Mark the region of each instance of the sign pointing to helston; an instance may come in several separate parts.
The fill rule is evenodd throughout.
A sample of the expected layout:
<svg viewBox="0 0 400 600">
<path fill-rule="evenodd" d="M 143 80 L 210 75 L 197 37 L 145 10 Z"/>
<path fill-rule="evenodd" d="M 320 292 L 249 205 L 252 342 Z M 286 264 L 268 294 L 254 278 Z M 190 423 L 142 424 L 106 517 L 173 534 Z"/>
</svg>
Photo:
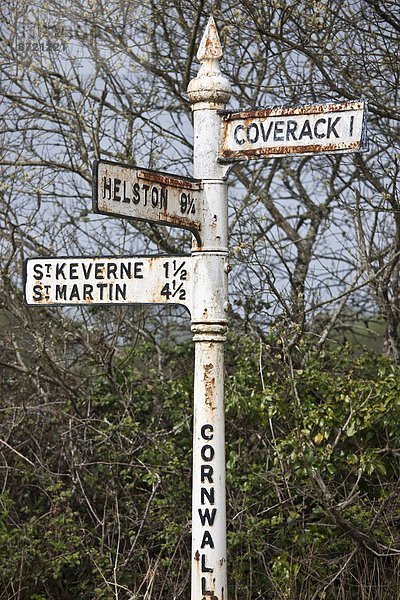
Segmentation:
<svg viewBox="0 0 400 600">
<path fill-rule="evenodd" d="M 254 159 L 270 156 L 341 153 L 367 150 L 366 143 L 365 103 L 361 101 L 348 101 L 350 102 L 300 106 L 296 107 L 276 107 L 251 111 L 234 112 L 225 110 L 222 114 L 221 155 L 222 160 L 241 159 Z"/>
<path fill-rule="evenodd" d="M 31 305 L 73 305 L 147 303 L 160 303 L 182 304 L 190 310 L 192 306 L 192 265 L 189 257 L 169 257 L 165 256 L 147 257 L 135 256 L 137 257 L 77 258 L 39 258 L 27 259 L 25 267 L 25 302 Z"/>
<path fill-rule="evenodd" d="M 175 226 L 190 229 L 198 239 L 201 227 L 200 220 L 202 203 L 201 198 L 202 182 L 198 180 L 180 177 L 174 175 L 112 162 L 101 160 L 95 161 L 93 177 L 93 194 L 94 210 L 98 213 Z"/>
</svg>

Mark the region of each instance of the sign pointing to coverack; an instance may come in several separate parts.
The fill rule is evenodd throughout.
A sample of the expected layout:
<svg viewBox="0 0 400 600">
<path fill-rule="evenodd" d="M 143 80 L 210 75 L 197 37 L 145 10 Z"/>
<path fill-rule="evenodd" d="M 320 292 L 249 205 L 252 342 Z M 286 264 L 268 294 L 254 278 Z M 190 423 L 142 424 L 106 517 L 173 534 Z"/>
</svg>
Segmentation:
<svg viewBox="0 0 400 600">
<path fill-rule="evenodd" d="M 269 156 L 283 156 L 289 154 L 301 154 L 338 153 L 360 151 L 366 149 L 365 130 L 365 102 L 352 101 L 344 103 L 309 105 L 294 107 L 277 107 L 261 110 L 223 113 L 221 153 L 222 159 L 248 159 Z"/>
<path fill-rule="evenodd" d="M 136 256 L 134 257 L 108 257 L 104 258 L 78 257 L 36 258 L 27 260 L 25 268 L 25 301 L 31 305 L 86 305 L 97 304 L 160 303 L 181 304 L 192 310 L 192 266 L 190 257 L 170 257 L 164 256 L 146 257 Z"/>
</svg>

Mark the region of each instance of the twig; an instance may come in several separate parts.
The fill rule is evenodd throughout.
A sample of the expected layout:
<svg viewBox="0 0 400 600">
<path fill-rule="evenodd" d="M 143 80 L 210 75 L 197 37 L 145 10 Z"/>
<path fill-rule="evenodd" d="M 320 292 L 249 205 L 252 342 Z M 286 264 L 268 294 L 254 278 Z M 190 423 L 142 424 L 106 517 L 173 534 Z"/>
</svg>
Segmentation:
<svg viewBox="0 0 400 600">
<path fill-rule="evenodd" d="M 27 462 L 32 466 L 34 467 L 35 465 L 32 461 L 23 455 L 17 450 L 11 446 L 4 440 L 0 439 L 0 442 L 13 452 L 19 456 L 21 458 Z"/>
</svg>

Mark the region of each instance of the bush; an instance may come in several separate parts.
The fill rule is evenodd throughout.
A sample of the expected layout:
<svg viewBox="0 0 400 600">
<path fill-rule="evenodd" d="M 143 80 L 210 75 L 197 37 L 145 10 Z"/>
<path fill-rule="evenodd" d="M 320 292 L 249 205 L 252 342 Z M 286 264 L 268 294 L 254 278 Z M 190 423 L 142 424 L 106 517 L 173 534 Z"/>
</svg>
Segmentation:
<svg viewBox="0 0 400 600">
<path fill-rule="evenodd" d="M 3 408 L 2 451 L 6 475 L 0 500 L 0 598 L 69 600 L 121 598 L 189 598 L 191 480 L 192 344 L 183 342 L 172 348 L 162 347 L 162 362 L 152 343 L 138 343 L 133 357 L 122 353 L 113 359 L 112 376 L 89 360 L 83 368 L 89 385 L 76 387 L 73 405 L 60 384 L 53 382 L 45 402 L 29 378 L 20 386 L 16 373 L 9 380 L 9 399 Z M 317 351 L 306 340 L 288 349 L 277 335 L 261 341 L 232 334 L 227 345 L 227 383 L 226 387 L 229 585 L 231 600 L 391 598 L 400 595 L 398 549 L 398 480 L 400 448 L 400 371 L 391 361 L 363 349 L 344 346 Z"/>
</svg>

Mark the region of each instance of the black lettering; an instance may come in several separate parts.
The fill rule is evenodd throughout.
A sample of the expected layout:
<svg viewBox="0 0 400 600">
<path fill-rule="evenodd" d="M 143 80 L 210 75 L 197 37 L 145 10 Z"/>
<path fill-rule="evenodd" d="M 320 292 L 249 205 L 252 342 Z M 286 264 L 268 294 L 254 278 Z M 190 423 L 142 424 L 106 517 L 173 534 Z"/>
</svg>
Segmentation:
<svg viewBox="0 0 400 600">
<path fill-rule="evenodd" d="M 64 280 L 66 279 L 66 277 L 64 272 L 65 266 L 66 268 L 66 263 L 60 263 L 62 264 L 57 263 L 56 266 L 55 273 L 55 277 L 57 280 L 61 278 L 61 275 Z"/>
<path fill-rule="evenodd" d="M 79 264 L 77 263 L 72 263 L 70 264 L 69 273 L 70 279 L 79 279 L 79 275 L 77 271 Z"/>
<path fill-rule="evenodd" d="M 93 286 L 90 284 L 86 284 L 86 282 L 83 286 L 83 299 L 86 301 L 93 301 L 93 294 L 92 296 L 93 290 Z"/>
<path fill-rule="evenodd" d="M 33 300 L 36 301 L 41 301 L 43 298 L 43 289 L 42 285 L 35 285 L 33 288 Z"/>
<path fill-rule="evenodd" d="M 274 128 L 274 135 L 273 137 L 274 141 L 284 141 L 283 130 L 284 132 L 284 121 L 275 121 Z"/>
<path fill-rule="evenodd" d="M 213 569 L 206 566 L 206 558 L 205 554 L 202 554 L 201 557 L 201 572 L 204 573 L 210 572 L 209 573 L 213 572 Z"/>
<path fill-rule="evenodd" d="M 255 143 L 258 141 L 259 137 L 259 130 L 257 124 L 253 123 L 252 123 L 248 125 L 247 130 L 247 140 L 251 143 Z M 255 134 L 254 139 L 251 139 L 250 134 L 251 129 L 253 129 L 255 130 Z"/>
<path fill-rule="evenodd" d="M 125 180 L 124 179 L 123 186 L 123 202 L 126 203 L 130 203 L 131 201 L 130 197 L 127 196 L 127 189 L 126 191 L 127 184 Z"/>
<path fill-rule="evenodd" d="M 130 262 L 126 263 L 122 262 L 120 266 L 120 277 L 122 280 L 125 276 L 129 279 L 133 278 L 132 277 L 132 263 Z"/>
<path fill-rule="evenodd" d="M 243 145 L 245 142 L 244 136 L 241 140 L 240 138 L 239 140 L 238 133 L 239 130 L 244 131 L 244 126 L 242 125 L 238 125 L 234 130 L 234 138 L 235 142 L 239 145 Z"/>
<path fill-rule="evenodd" d="M 201 545 L 201 549 L 202 549 L 207 545 L 211 547 L 209 548 L 214 548 L 214 544 L 213 539 L 209 531 L 206 530 L 203 535 L 203 537 Z"/>
<path fill-rule="evenodd" d="M 141 279 L 143 279 L 143 275 L 142 270 L 143 266 L 143 262 L 135 262 L 134 265 L 134 278 Z"/>
<path fill-rule="evenodd" d="M 113 276 L 115 280 L 117 277 L 117 264 L 115 263 L 108 263 L 107 266 L 107 276 L 108 280 L 112 276 Z"/>
<path fill-rule="evenodd" d="M 325 137 L 325 132 L 318 132 L 318 126 L 321 124 L 326 124 L 326 120 L 325 118 L 321 118 L 317 120 L 314 126 L 314 136 L 319 139 L 321 139 Z"/>
<path fill-rule="evenodd" d="M 288 120 L 287 122 L 286 135 L 286 140 L 289 141 L 291 136 L 294 141 L 298 141 L 295 135 L 296 129 L 297 131 L 298 124 L 297 122 L 292 120 Z"/>
<path fill-rule="evenodd" d="M 352 138 L 353 134 L 354 118 L 354 116 L 351 116 L 350 119 L 350 135 Z"/>
<path fill-rule="evenodd" d="M 264 125 L 264 123 L 260 123 L 260 127 L 262 135 L 263 141 L 266 142 L 268 141 L 269 137 L 273 127 L 273 121 L 271 121 L 268 126 L 267 132 L 265 132 Z"/>
<path fill-rule="evenodd" d="M 334 134 L 336 138 L 339 138 L 339 135 L 336 130 L 335 127 L 341 119 L 341 118 L 339 115 L 332 123 L 332 118 L 328 117 L 327 137 L 329 139 L 332 133 Z"/>
<path fill-rule="evenodd" d="M 213 467 L 210 465 L 201 465 L 201 483 L 205 483 L 205 479 L 207 478 L 208 482 L 212 484 L 213 482 L 213 476 L 212 478 L 213 472 Z"/>
<path fill-rule="evenodd" d="M 213 447 L 210 445 L 206 445 L 202 447 L 201 452 L 201 456 L 204 461 L 208 462 L 212 461 L 215 455 L 215 451 Z"/>
<path fill-rule="evenodd" d="M 147 206 L 147 195 L 149 188 L 149 186 L 145 184 L 143 184 L 142 187 L 145 193 L 144 194 L 144 206 Z"/>
<path fill-rule="evenodd" d="M 158 205 L 159 196 L 159 192 L 157 187 L 153 186 L 151 192 L 151 202 L 153 207 L 156 208 Z"/>
<path fill-rule="evenodd" d="M 109 283 L 111 284 L 108 284 L 109 289 L 108 300 L 111 301 L 113 300 L 113 286 L 114 288 L 113 284 Z"/>
<path fill-rule="evenodd" d="M 42 265 L 38 264 L 35 264 L 33 268 L 33 276 L 35 280 L 39 280 L 43 278 L 44 275 L 42 269 Z"/>
<path fill-rule="evenodd" d="M 69 298 L 70 301 L 75 299 L 79 301 L 80 299 L 79 289 L 78 284 L 74 284 L 70 293 Z"/>
<path fill-rule="evenodd" d="M 83 273 L 85 279 L 88 279 L 92 270 L 93 267 L 93 263 L 89 263 L 87 266 L 83 261 L 81 265 Z"/>
<path fill-rule="evenodd" d="M 204 595 L 206 595 L 215 597 L 214 594 L 214 592 L 206 589 L 206 579 L 207 578 L 203 577 L 201 579 L 201 585 L 202 591 L 200 592 Z"/>
<path fill-rule="evenodd" d="M 104 279 L 105 264 L 103 263 L 96 263 L 95 266 L 95 273 L 94 275 L 95 279 Z"/>
<path fill-rule="evenodd" d="M 55 289 L 55 300 L 67 300 L 67 286 L 65 283 L 64 285 L 56 284 Z"/>
<path fill-rule="evenodd" d="M 116 289 L 115 290 L 115 299 L 117 300 L 120 298 L 124 300 L 126 300 L 127 287 L 125 283 L 121 285 L 117 283 L 115 285 Z"/>
<path fill-rule="evenodd" d="M 113 200 L 116 201 L 121 201 L 121 196 L 117 194 L 120 190 L 120 188 L 121 180 L 117 178 L 114 178 L 114 191 Z"/>
<path fill-rule="evenodd" d="M 214 523 L 217 512 L 217 508 L 213 508 L 210 515 L 210 512 L 208 508 L 204 509 L 198 509 L 199 516 L 203 527 L 205 526 L 207 522 L 210 527 L 212 527 Z"/>
<path fill-rule="evenodd" d="M 112 199 L 111 198 L 112 185 L 111 178 L 103 177 L 103 200 L 106 196 L 106 191 L 108 191 L 108 200 Z"/>
<path fill-rule="evenodd" d="M 134 183 L 136 184 L 133 184 L 133 195 L 132 202 L 135 204 L 139 204 L 140 200 L 140 187 L 138 183 Z"/>
<path fill-rule="evenodd" d="M 212 433 L 214 429 L 212 425 L 208 424 L 206 424 L 202 426 L 201 431 L 201 437 L 205 440 L 212 440 L 213 438 L 213 437 Z M 210 431 L 210 435 L 206 435 L 206 431 L 208 430 Z"/>
<path fill-rule="evenodd" d="M 96 286 L 99 291 L 100 300 L 103 300 L 104 298 L 104 290 L 107 286 L 107 284 L 105 283 L 98 283 L 97 286 Z"/>
<path fill-rule="evenodd" d="M 180 196 L 180 209 L 182 213 L 185 213 L 187 211 L 188 201 L 187 194 L 184 192 L 182 192 Z"/>
<path fill-rule="evenodd" d="M 305 137 L 310 137 L 308 138 L 312 139 L 312 133 L 310 123 L 308 119 L 306 119 L 304 123 L 301 131 L 299 136 L 299 140 L 302 140 L 304 136 Z"/>
<path fill-rule="evenodd" d="M 160 195 L 160 208 L 163 209 L 167 209 L 168 199 L 168 189 L 166 188 L 161 188 Z"/>
<path fill-rule="evenodd" d="M 201 504 L 204 505 L 206 500 L 210 503 L 208 504 L 214 505 L 215 503 L 215 496 L 214 489 L 213 487 L 208 490 L 207 489 L 202 487 L 200 491 L 201 493 Z"/>
</svg>

